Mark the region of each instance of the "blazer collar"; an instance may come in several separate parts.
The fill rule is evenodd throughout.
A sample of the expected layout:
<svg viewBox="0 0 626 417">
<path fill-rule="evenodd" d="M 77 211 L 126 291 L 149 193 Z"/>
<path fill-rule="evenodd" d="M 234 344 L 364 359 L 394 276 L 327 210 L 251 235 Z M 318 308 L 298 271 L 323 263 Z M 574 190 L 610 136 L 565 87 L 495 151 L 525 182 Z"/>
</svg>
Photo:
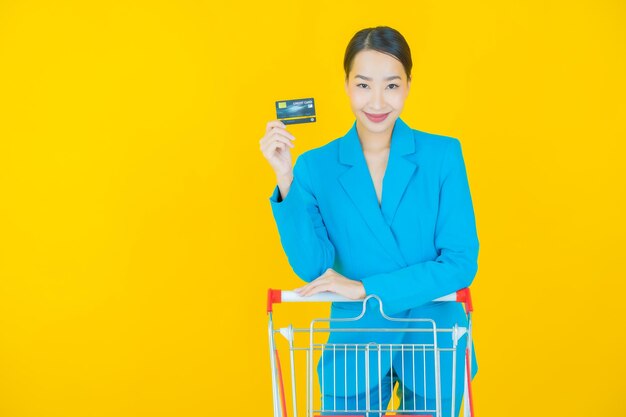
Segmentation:
<svg viewBox="0 0 626 417">
<path fill-rule="evenodd" d="M 358 136 L 355 120 L 351 128 L 339 142 L 339 161 L 343 164 L 351 166 L 337 178 L 342 186 L 373 233 L 377 238 L 385 250 L 399 266 L 404 267 L 406 263 L 398 246 L 391 228 L 395 214 L 408 184 L 418 167 L 415 163 L 405 157 L 415 152 L 415 141 L 412 129 L 401 119 L 397 118 L 392 132 L 389 157 L 383 181 L 382 194 L 382 206 L 379 206 L 373 183 Z"/>
<path fill-rule="evenodd" d="M 365 161 L 361 144 L 359 139 L 355 120 L 352 127 L 341 139 L 339 145 L 339 154 L 340 162 L 347 165 L 355 165 Z M 413 139 L 413 130 L 398 116 L 394 125 L 391 139 L 390 156 L 403 155 L 414 153 L 415 149 L 415 142 Z"/>
</svg>

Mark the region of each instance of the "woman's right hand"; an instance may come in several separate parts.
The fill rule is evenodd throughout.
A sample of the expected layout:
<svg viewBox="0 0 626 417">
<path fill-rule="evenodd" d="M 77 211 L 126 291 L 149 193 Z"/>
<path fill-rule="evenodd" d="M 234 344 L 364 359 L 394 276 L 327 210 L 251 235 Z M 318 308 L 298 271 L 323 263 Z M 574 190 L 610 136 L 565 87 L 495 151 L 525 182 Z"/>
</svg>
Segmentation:
<svg viewBox="0 0 626 417">
<path fill-rule="evenodd" d="M 292 159 L 290 149 L 294 147 L 293 141 L 296 138 L 286 130 L 286 126 L 279 120 L 272 120 L 266 124 L 266 132 L 260 141 L 260 148 L 264 156 L 268 161 L 276 174 L 277 178 L 282 178 L 289 177 L 293 175 Z"/>
</svg>

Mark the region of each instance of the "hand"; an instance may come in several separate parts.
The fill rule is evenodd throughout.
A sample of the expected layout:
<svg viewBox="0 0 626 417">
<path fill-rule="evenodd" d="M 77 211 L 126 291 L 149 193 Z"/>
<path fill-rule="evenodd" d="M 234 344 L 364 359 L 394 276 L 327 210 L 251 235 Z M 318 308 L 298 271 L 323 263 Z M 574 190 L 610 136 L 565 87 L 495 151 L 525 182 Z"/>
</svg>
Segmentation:
<svg viewBox="0 0 626 417">
<path fill-rule="evenodd" d="M 306 285 L 295 289 L 295 292 L 302 296 L 308 296 L 326 291 L 332 292 L 353 300 L 357 300 L 364 299 L 366 295 L 365 289 L 363 285 L 360 281 L 350 279 L 329 268 L 320 276 Z"/>
<path fill-rule="evenodd" d="M 290 149 L 294 147 L 293 141 L 296 140 L 294 136 L 286 130 L 285 124 L 278 120 L 272 120 L 266 124 L 266 132 L 260 141 L 260 148 L 264 156 L 268 161 L 276 173 L 277 177 L 288 177 L 292 176 L 292 161 Z"/>
</svg>

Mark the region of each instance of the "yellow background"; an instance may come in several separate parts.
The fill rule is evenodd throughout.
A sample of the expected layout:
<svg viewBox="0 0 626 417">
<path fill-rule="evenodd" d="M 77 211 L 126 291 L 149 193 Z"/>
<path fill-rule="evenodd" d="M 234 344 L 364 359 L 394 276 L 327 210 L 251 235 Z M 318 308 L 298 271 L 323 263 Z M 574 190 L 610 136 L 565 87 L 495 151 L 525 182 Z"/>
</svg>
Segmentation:
<svg viewBox="0 0 626 417">
<path fill-rule="evenodd" d="M 427 1 L 395 2 L 363 1 L 222 2 L 102 1 L 1 1 L 0 13 L 0 416 L 14 417 L 271 415 L 270 376 L 266 337 L 265 292 L 268 287 L 292 288 L 298 285 L 282 251 L 268 201 L 275 179 L 258 146 L 267 121 L 274 118 L 274 100 L 313 96 L 316 100 L 319 122 L 290 128 L 297 138 L 294 156 L 345 134 L 354 119 L 343 89 L 342 58 L 347 41 L 359 29 L 380 24 L 395 27 L 405 35 L 412 49 L 414 65 L 412 90 L 402 118 L 414 128 L 461 139 L 476 212 L 481 251 L 473 290 L 476 308 L 474 332 L 480 370 L 474 383 L 477 416 L 556 416 L 626 415 L 624 306 L 625 279 L 624 248 L 625 224 L 626 6 L 623 1 Z"/>
</svg>

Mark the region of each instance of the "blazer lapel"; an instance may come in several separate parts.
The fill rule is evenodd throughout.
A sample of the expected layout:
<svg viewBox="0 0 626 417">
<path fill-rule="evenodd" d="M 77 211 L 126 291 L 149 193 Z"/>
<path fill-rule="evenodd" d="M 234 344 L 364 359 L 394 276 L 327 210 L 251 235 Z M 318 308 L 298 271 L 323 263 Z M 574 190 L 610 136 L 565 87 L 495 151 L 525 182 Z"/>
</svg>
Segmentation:
<svg viewBox="0 0 626 417">
<path fill-rule="evenodd" d="M 410 179 L 417 166 L 402 156 L 415 151 L 412 131 L 399 117 L 395 124 L 391 141 L 390 155 L 383 182 L 382 207 L 379 207 L 373 183 L 362 149 L 358 136 L 355 122 L 346 135 L 339 140 L 339 162 L 352 167 L 343 173 L 337 178 L 374 235 L 391 258 L 401 267 L 407 266 L 401 253 L 390 226 L 399 202 Z"/>
<path fill-rule="evenodd" d="M 415 142 L 412 129 L 402 120 L 398 118 L 395 124 L 392 135 L 390 148 L 389 159 L 383 180 L 382 195 L 382 212 L 387 224 L 391 226 L 399 204 L 411 178 L 419 167 L 415 163 L 404 157 L 415 152 Z"/>
</svg>

